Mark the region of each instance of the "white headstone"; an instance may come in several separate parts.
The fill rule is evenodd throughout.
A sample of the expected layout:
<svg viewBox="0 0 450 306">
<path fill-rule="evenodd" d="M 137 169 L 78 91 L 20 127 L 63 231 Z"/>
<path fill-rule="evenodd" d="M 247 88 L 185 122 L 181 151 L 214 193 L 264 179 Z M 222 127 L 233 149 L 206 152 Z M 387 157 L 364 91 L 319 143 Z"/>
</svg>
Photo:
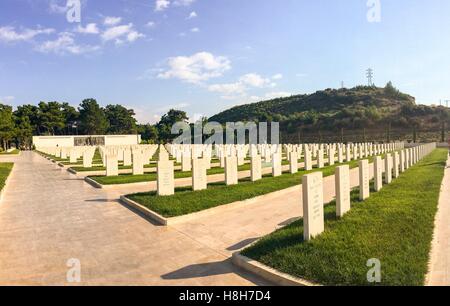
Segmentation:
<svg viewBox="0 0 450 306">
<path fill-rule="evenodd" d="M 173 161 L 169 160 L 162 160 L 157 162 L 157 194 L 160 196 L 169 196 L 175 193 L 174 170 L 174 165 Z"/>
<path fill-rule="evenodd" d="M 235 156 L 227 156 L 225 159 L 225 181 L 226 185 L 234 185 L 238 184 L 238 174 L 237 157 Z"/>
<path fill-rule="evenodd" d="M 387 153 L 385 157 L 385 182 L 386 184 L 390 184 L 392 181 L 392 158 L 391 154 Z"/>
<path fill-rule="evenodd" d="M 343 217 L 350 209 L 350 173 L 348 165 L 344 165 L 336 167 L 335 179 L 336 197 L 336 213 L 337 217 Z"/>
<path fill-rule="evenodd" d="M 289 161 L 290 167 L 289 167 L 291 175 L 292 174 L 294 174 L 298 172 L 298 153 L 294 151 L 290 151 L 292 152 L 289 152 Z"/>
<path fill-rule="evenodd" d="M 113 153 L 108 153 L 110 154 L 106 154 L 106 176 L 117 176 L 119 175 L 118 164 L 118 160 L 117 155 Z"/>
<path fill-rule="evenodd" d="M 262 177 L 262 160 L 260 155 L 252 155 L 251 160 L 251 181 L 254 182 L 260 180 Z"/>
<path fill-rule="evenodd" d="M 381 157 L 380 156 L 376 156 L 374 162 L 374 173 L 375 191 L 377 191 L 377 192 L 381 190 L 383 185 L 383 162 Z"/>
<path fill-rule="evenodd" d="M 202 190 L 207 189 L 207 174 L 206 163 L 204 159 L 199 158 L 196 158 L 192 159 L 192 186 L 194 191 Z"/>
<path fill-rule="evenodd" d="M 303 208 L 304 234 L 304 240 L 308 241 L 321 234 L 324 230 L 324 218 L 323 185 L 323 179 L 322 172 L 316 172 L 314 173 L 303 176 L 302 180 Z"/>
<path fill-rule="evenodd" d="M 363 160 L 359 161 L 359 178 L 360 196 L 360 200 L 362 201 L 366 199 L 370 196 L 370 182 L 369 169 L 369 165 L 368 160 Z"/>
</svg>

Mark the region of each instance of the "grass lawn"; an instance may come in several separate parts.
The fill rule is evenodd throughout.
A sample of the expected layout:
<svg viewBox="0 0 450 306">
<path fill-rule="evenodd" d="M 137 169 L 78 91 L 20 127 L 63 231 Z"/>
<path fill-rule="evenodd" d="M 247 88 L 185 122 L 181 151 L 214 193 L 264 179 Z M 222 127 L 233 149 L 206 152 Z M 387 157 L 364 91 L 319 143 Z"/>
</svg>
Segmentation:
<svg viewBox="0 0 450 306">
<path fill-rule="evenodd" d="M 157 176 L 156 172 L 154 173 L 149 173 L 142 175 L 123 174 L 118 176 L 109 176 L 111 177 L 103 176 L 88 176 L 92 179 L 98 183 L 104 185 L 127 184 L 133 183 L 148 182 L 157 180 Z M 175 179 L 191 177 L 193 173 L 190 171 L 183 172 L 181 171 L 175 171 L 174 174 Z M 207 170 L 207 175 L 221 174 L 225 173 L 224 168 L 216 167 Z M 246 171 L 251 169 L 251 164 L 248 163 L 238 167 L 238 171 Z M 283 161 L 282 164 L 283 165 L 289 164 L 288 161 Z M 101 170 L 106 170 L 106 168 L 100 168 L 98 167 L 94 169 Z M 78 172 L 77 167 L 70 167 Z M 155 167 L 155 165 L 148 165 L 148 167 Z M 125 168 L 119 167 L 120 170 Z M 175 166 L 179 166 L 176 163 Z"/>
<path fill-rule="evenodd" d="M 343 219 L 337 220 L 335 214 L 335 203 L 325 206 L 325 232 L 315 239 L 307 243 L 303 242 L 303 220 L 298 221 L 269 235 L 242 252 L 242 254 L 283 272 L 312 281 L 327 285 L 370 285 L 367 281 L 367 272 L 371 269 L 366 266 L 368 259 L 377 258 L 381 263 L 382 285 L 423 285 L 427 271 L 435 218 L 443 172 L 448 152 L 444 149 L 437 149 L 388 185 L 384 186 L 380 192 L 371 194 L 370 198 L 361 203 L 358 199 L 358 192 L 352 192 L 352 209 Z"/>
<path fill-rule="evenodd" d="M 207 190 L 197 191 L 193 192 L 191 187 L 177 188 L 175 195 L 160 197 L 156 195 L 156 192 L 141 193 L 126 196 L 129 198 L 141 204 L 165 217 L 172 217 L 179 216 L 200 211 L 214 207 L 248 199 L 266 194 L 291 187 L 301 184 L 302 175 L 320 170 L 315 167 L 312 171 L 306 171 L 302 170 L 295 174 L 286 173 L 278 177 L 274 177 L 267 175 L 257 182 L 251 182 L 249 178 L 241 180 L 238 185 L 226 186 L 224 182 L 209 184 Z M 333 175 L 336 167 L 344 164 L 337 164 L 320 169 L 325 176 Z M 358 167 L 358 161 L 352 161 L 348 163 L 351 168 Z M 372 157 L 367 160 L 373 161 Z"/>
<path fill-rule="evenodd" d="M 16 149 L 10 152 L 9 153 L 5 151 L 6 152 L 1 152 L 0 155 L 16 155 L 20 153 L 20 150 Z"/>
<path fill-rule="evenodd" d="M 13 163 L 0 163 L 0 191 L 2 190 L 5 185 L 5 182 L 11 171 L 13 166 Z"/>
</svg>

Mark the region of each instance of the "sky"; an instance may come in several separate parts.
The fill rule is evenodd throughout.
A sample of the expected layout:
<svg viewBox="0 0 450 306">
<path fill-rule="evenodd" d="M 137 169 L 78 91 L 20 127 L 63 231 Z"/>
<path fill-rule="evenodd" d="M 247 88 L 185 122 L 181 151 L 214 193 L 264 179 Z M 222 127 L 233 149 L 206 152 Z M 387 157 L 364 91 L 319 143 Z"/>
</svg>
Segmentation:
<svg viewBox="0 0 450 306">
<path fill-rule="evenodd" d="M 134 109 L 139 123 L 154 123 L 171 108 L 185 110 L 192 119 L 212 115 L 236 105 L 295 94 L 311 93 L 327 88 L 351 87 L 367 83 L 365 72 L 370 66 L 374 71 L 374 84 L 384 86 L 389 80 L 402 91 L 413 95 L 419 104 L 438 104 L 440 100 L 450 99 L 450 0 L 170 0 L 38 0 L 0 0 L 0 102 L 15 106 L 23 104 L 36 104 L 42 101 L 61 101 L 77 107 L 84 98 L 95 98 L 103 106 L 110 104 L 121 104 Z"/>
</svg>

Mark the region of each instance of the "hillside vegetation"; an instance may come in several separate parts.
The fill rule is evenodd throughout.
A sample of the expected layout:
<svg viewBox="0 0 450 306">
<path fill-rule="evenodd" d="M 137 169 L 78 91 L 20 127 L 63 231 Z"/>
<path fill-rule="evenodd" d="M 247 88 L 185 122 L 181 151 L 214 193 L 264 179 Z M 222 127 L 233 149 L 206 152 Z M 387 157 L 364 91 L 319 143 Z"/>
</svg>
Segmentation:
<svg viewBox="0 0 450 306">
<path fill-rule="evenodd" d="M 216 121 L 221 123 L 243 121 L 269 122 L 274 121 L 280 123 L 284 141 L 324 141 L 328 140 L 333 141 L 340 140 L 357 141 L 371 138 L 380 141 L 409 138 L 418 141 L 420 137 L 432 137 L 439 142 L 447 137 L 446 129 L 449 124 L 450 116 L 449 108 L 420 105 L 415 104 L 415 98 L 407 94 L 402 93 L 389 83 L 384 88 L 364 86 L 360 86 L 350 89 L 328 89 L 308 95 L 298 95 L 234 107 L 210 118 L 209 121 Z"/>
</svg>

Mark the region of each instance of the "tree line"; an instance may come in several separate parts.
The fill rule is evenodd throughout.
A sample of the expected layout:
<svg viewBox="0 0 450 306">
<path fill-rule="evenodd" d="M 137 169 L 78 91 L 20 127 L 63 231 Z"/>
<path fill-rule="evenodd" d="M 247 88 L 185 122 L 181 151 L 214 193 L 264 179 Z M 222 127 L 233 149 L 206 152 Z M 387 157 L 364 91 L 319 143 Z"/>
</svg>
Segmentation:
<svg viewBox="0 0 450 306">
<path fill-rule="evenodd" d="M 144 143 L 164 142 L 173 138 L 170 128 L 176 121 L 188 121 L 186 113 L 182 111 L 172 110 L 165 114 L 157 124 L 138 124 L 135 118 L 135 113 L 133 109 L 128 109 L 121 105 L 108 105 L 102 108 L 95 99 L 86 99 L 76 108 L 65 102 L 41 102 L 37 105 L 21 105 L 14 110 L 12 106 L 0 104 L 0 146 L 4 151 L 12 146 L 23 149 L 32 149 L 32 136 L 95 135 L 141 134 Z"/>
</svg>

